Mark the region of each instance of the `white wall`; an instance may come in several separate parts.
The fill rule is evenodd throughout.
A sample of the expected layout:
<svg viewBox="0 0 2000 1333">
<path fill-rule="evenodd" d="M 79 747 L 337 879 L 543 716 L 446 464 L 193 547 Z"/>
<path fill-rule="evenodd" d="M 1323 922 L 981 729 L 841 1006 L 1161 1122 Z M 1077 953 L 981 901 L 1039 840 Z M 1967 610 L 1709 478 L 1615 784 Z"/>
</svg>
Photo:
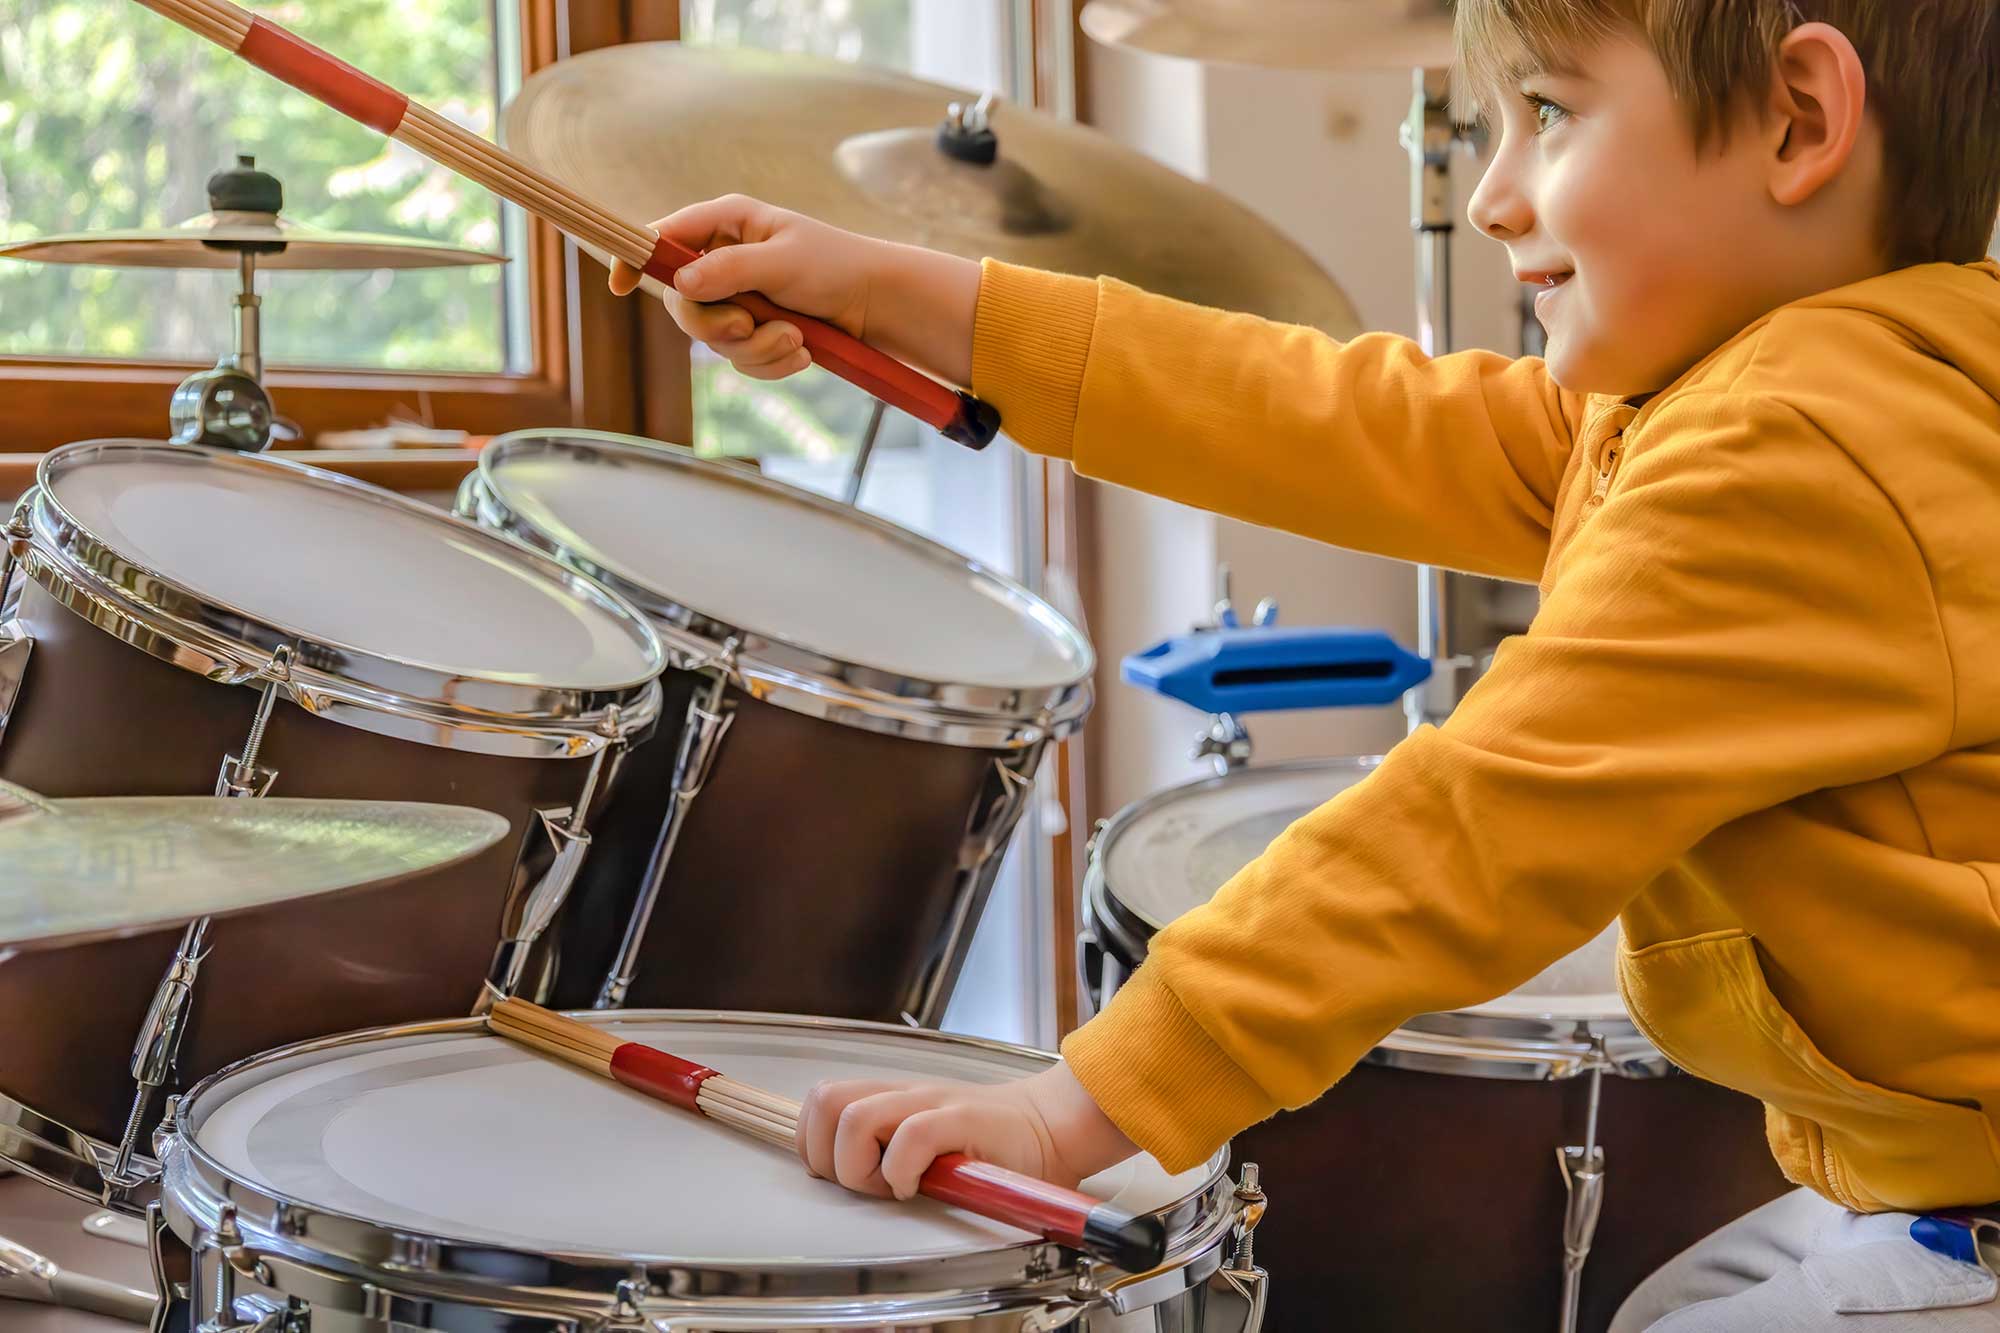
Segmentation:
<svg viewBox="0 0 2000 1333">
<path fill-rule="evenodd" d="M 1409 167 L 1397 134 L 1412 96 L 1408 71 L 1339 75 L 1201 65 L 1091 46 L 1091 119 L 1096 128 L 1238 197 L 1304 246 L 1341 282 L 1368 328 L 1415 332 L 1415 246 L 1409 223 Z M 1147 793 L 1200 774 L 1186 753 L 1205 720 L 1187 709 L 1117 682 L 1117 662 L 1125 654 L 1188 626 L 1208 611 L 1216 561 L 1231 565 L 1237 603 L 1246 608 L 1265 595 L 1278 599 L 1283 622 L 1380 625 L 1415 646 L 1415 575 L 1411 567 L 1357 555 L 1109 487 L 1098 487 L 1091 558 L 1096 564 L 1092 631 L 1106 667 L 1101 678 L 1097 791 L 1100 817 Z M 1517 289 L 1502 249 L 1467 226 L 1454 237 L 1458 345 L 1518 350 Z M 1402 711 L 1393 707 L 1365 712 L 1302 713 L 1249 721 L 1259 760 L 1380 751 L 1404 734 Z M 1477 164 L 1463 162 L 1458 170 L 1460 207 L 1477 179 Z"/>
</svg>

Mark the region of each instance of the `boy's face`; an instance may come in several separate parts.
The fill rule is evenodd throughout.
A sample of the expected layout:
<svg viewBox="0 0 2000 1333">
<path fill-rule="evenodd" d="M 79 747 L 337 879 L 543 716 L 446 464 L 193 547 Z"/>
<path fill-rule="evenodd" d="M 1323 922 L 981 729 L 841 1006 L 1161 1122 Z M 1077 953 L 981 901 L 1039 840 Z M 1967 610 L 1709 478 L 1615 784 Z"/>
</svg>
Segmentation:
<svg viewBox="0 0 2000 1333">
<path fill-rule="evenodd" d="M 1776 222 L 1755 131 L 1712 138 L 1699 154 L 1685 108 L 1674 100 L 1663 66 L 1638 40 L 1616 35 L 1579 54 L 1574 71 L 1535 71 L 1491 94 L 1488 115 L 1499 138 L 1495 156 L 1468 209 L 1474 225 L 1507 245 L 1518 278 L 1536 288 L 1536 310 L 1548 333 L 1547 361 L 1557 382 L 1574 391 L 1629 396 L 1657 391 L 1767 310 L 1758 271 Z"/>
</svg>

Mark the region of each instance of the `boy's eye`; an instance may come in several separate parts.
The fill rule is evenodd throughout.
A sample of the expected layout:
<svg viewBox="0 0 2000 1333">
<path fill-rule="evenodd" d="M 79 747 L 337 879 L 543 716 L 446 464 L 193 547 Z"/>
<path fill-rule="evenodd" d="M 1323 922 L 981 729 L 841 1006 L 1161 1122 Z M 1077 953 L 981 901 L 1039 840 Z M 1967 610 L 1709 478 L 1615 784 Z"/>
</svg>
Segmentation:
<svg viewBox="0 0 2000 1333">
<path fill-rule="evenodd" d="M 1523 96 L 1535 118 L 1538 134 L 1548 131 L 1570 114 L 1564 107 L 1541 96 L 1531 93 L 1524 93 Z"/>
</svg>

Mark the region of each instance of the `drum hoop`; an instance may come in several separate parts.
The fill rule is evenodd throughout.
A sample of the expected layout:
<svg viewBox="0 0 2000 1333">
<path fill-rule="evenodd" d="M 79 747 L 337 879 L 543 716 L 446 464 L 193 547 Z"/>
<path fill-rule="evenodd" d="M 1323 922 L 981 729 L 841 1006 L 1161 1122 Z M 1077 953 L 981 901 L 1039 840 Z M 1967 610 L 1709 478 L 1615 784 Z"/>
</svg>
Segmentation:
<svg viewBox="0 0 2000 1333">
<path fill-rule="evenodd" d="M 1677 1071 L 1645 1037 L 1619 1003 L 1582 1014 L 1536 1010 L 1530 1002 L 1519 1009 L 1470 1008 L 1420 1016 L 1390 1034 L 1363 1059 L 1372 1065 L 1460 1076 L 1525 1081 L 1552 1081 L 1579 1076 L 1597 1066 L 1622 1077 L 1651 1079 Z M 1119 898 L 1110 881 L 1109 863 L 1111 847 L 1143 819 L 1191 795 L 1249 781 L 1261 775 L 1281 776 L 1376 767 L 1381 757 L 1365 756 L 1299 760 L 1212 775 L 1158 791 L 1126 806 L 1102 826 L 1092 840 L 1082 893 L 1100 943 L 1130 971 L 1144 961 L 1151 937 L 1164 927 Z M 1592 1037 L 1602 1037 L 1605 1049 L 1600 1057 Z"/>
<path fill-rule="evenodd" d="M 143 1216 L 148 1203 L 157 1197 L 157 1165 L 142 1154 L 134 1158 L 133 1172 L 138 1184 L 113 1184 L 103 1173 L 116 1157 L 116 1147 L 45 1116 L 31 1106 L 0 1093 L 0 1160 L 69 1196 L 94 1206 L 107 1207 L 130 1216 Z"/>
<path fill-rule="evenodd" d="M 1022 746 L 1073 732 L 1091 706 L 1095 653 L 1087 638 L 1049 603 L 1024 586 L 987 566 L 886 520 L 745 469 L 696 457 L 684 447 L 607 432 L 580 430 L 522 430 L 495 438 L 482 452 L 477 470 L 461 488 L 459 511 L 610 587 L 655 620 L 664 637 L 677 630 L 694 653 L 712 660 L 723 642 L 737 639 L 736 671 L 746 691 L 785 707 L 847 725 L 981 748 Z M 997 591 L 1009 606 L 1059 639 L 1080 663 L 1072 679 L 1047 687 L 976 685 L 926 679 L 832 657 L 795 641 L 729 623 L 602 565 L 533 525 L 507 499 L 497 471 L 507 456 L 527 451 L 632 460 L 688 470 L 858 524 L 933 562 L 947 563 Z"/>
<path fill-rule="evenodd" d="M 407 1226 L 392 1226 L 329 1210 L 241 1181 L 196 1142 L 204 1101 L 225 1080 L 260 1065 L 387 1039 L 481 1033 L 484 1020 L 465 1018 L 375 1028 L 297 1043 L 235 1062 L 198 1082 L 178 1102 L 176 1124 L 160 1136 L 165 1174 L 161 1194 L 169 1224 L 184 1238 L 213 1233 L 221 1203 L 233 1203 L 250 1244 L 331 1276 L 376 1282 L 396 1292 L 435 1293 L 474 1304 L 526 1309 L 601 1309 L 620 1281 L 644 1277 L 655 1291 L 704 1293 L 695 1307 L 708 1313 L 742 1299 L 745 1311 L 780 1309 L 787 1322 L 816 1311 L 869 1312 L 868 1323 L 930 1314 L 935 1318 L 993 1311 L 1012 1301 L 1040 1302 L 1093 1289 L 1119 1276 L 1056 1246 L 1034 1240 L 956 1255 L 892 1257 L 859 1261 L 797 1260 L 718 1261 L 665 1256 L 529 1251 L 489 1242 L 421 1236 Z M 570 1016 L 591 1023 L 683 1021 L 804 1031 L 878 1033 L 1052 1063 L 1054 1054 L 1011 1044 L 884 1023 L 775 1014 L 690 1010 L 581 1011 Z M 1232 1192 L 1226 1148 L 1211 1158 L 1205 1183 L 1160 1211 L 1171 1242 L 1165 1269 L 1211 1267 L 1230 1233 Z M 502 1272 L 517 1275 L 511 1282 L 485 1281 L 469 1275 Z"/>
<path fill-rule="evenodd" d="M 36 484 L 17 506 L 31 528 L 28 572 L 51 596 L 82 619 L 157 659 L 225 684 L 256 683 L 277 646 L 289 643 L 297 653 L 286 692 L 301 706 L 347 725 L 446 748 L 552 757 L 584 757 L 653 723 L 661 706 L 658 673 L 613 687 L 580 689 L 498 677 L 472 676 L 330 640 L 242 612 L 109 548 L 62 504 L 49 484 L 65 466 L 123 453 L 199 456 L 218 466 L 276 469 L 381 506 L 467 530 L 607 614 L 638 639 L 647 659 L 665 669 L 666 651 L 646 619 L 609 592 L 547 557 L 421 504 L 322 469 L 230 451 L 131 439 L 82 441 L 51 451 L 38 464 Z M 338 661 L 338 673 L 314 664 Z"/>
</svg>

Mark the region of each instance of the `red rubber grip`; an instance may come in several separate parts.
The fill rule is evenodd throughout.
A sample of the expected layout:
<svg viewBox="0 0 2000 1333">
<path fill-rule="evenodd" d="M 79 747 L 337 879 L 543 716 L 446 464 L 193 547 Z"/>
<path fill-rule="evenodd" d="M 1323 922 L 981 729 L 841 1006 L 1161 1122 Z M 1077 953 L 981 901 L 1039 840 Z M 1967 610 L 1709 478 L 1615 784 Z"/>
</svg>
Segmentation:
<svg viewBox="0 0 2000 1333">
<path fill-rule="evenodd" d="M 1076 1191 L 1057 1186 L 959 1153 L 938 1156 L 919 1181 L 919 1192 L 929 1198 L 1032 1232 L 1073 1248 L 1083 1248 L 1085 1226 L 1092 1210 L 1102 1202 Z"/>
<path fill-rule="evenodd" d="M 729 300 L 743 307 L 760 323 L 781 319 L 798 327 L 815 363 L 896 408 L 947 434 L 963 429 L 965 408 L 960 394 L 830 324 L 780 307 L 759 293 L 737 293 Z M 661 235 L 642 272 L 670 286 L 678 269 L 699 259 L 702 254 Z"/>
<path fill-rule="evenodd" d="M 611 1075 L 618 1082 L 644 1094 L 698 1111 L 698 1096 L 701 1083 L 718 1072 L 640 1043 L 627 1043 L 620 1046 L 611 1057 Z"/>
<path fill-rule="evenodd" d="M 260 17 L 253 17 L 251 28 L 238 52 L 246 61 L 384 135 L 394 134 L 407 112 L 408 99 L 393 88 Z"/>
</svg>

